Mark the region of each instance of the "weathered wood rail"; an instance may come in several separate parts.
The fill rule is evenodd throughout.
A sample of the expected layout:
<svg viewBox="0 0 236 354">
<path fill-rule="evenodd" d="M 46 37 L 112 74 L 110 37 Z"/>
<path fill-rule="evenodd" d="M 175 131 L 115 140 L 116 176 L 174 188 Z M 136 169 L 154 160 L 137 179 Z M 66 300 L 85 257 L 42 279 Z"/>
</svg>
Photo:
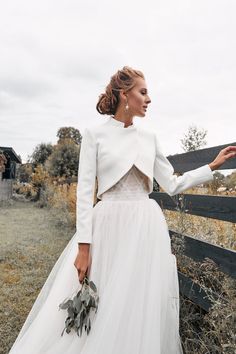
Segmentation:
<svg viewBox="0 0 236 354">
<path fill-rule="evenodd" d="M 178 212 L 182 212 L 203 217 L 211 218 L 234 223 L 236 222 L 236 197 L 228 196 L 213 196 L 203 195 L 181 194 L 181 203 L 179 196 L 171 197 L 165 193 L 157 192 L 150 193 L 150 198 L 154 199 L 160 205 L 162 209 L 166 209 Z M 192 237 L 188 235 L 182 235 L 170 229 L 170 236 L 180 237 L 184 238 L 185 245 L 184 250 L 184 254 L 194 260 L 200 262 L 206 257 L 212 259 L 218 265 L 220 270 L 231 277 L 236 279 L 236 252 Z M 199 167 L 212 161 L 221 149 L 229 145 L 236 145 L 236 143 L 230 143 L 232 144 L 222 145 L 187 153 L 167 157 L 177 173 L 183 173 L 189 170 Z M 196 283 L 184 274 L 178 272 L 179 279 L 180 293 L 208 312 L 212 305 L 211 301 L 206 295 L 205 291 Z M 236 157 L 226 162 L 220 169 L 232 169 L 236 168 Z"/>
</svg>

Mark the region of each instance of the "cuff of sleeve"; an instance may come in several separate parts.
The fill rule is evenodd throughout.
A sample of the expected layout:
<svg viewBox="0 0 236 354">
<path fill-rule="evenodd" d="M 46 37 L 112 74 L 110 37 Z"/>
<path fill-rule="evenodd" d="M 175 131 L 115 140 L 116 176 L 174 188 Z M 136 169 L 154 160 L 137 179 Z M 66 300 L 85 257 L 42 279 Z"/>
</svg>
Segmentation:
<svg viewBox="0 0 236 354">
<path fill-rule="evenodd" d="M 198 168 L 199 171 L 201 175 L 201 182 L 199 183 L 203 183 L 213 180 L 213 172 L 210 167 L 209 164 L 205 164 L 207 165 L 204 165 Z"/>
<path fill-rule="evenodd" d="M 81 236 L 80 232 L 75 232 L 77 233 L 76 237 L 77 241 L 77 243 L 87 243 L 91 244 L 92 242 L 91 238 L 90 237 L 82 236 Z"/>
</svg>

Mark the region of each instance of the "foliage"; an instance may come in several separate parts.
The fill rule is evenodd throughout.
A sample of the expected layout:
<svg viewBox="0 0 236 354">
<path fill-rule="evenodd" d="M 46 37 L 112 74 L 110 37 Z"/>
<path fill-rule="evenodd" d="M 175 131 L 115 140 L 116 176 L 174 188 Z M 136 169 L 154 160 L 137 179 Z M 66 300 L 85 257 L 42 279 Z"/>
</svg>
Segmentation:
<svg viewBox="0 0 236 354">
<path fill-rule="evenodd" d="M 46 183 L 45 187 L 41 190 L 40 194 L 40 198 L 37 203 L 40 208 L 47 207 L 51 208 L 53 215 L 54 215 L 58 225 L 62 227 L 65 226 L 75 226 L 76 220 L 76 183 L 72 183 L 68 184 L 62 181 L 54 180 L 51 178 L 49 178 Z"/>
<path fill-rule="evenodd" d="M 225 178 L 225 185 L 228 189 L 232 189 L 230 188 L 235 189 L 236 187 L 236 171 L 233 172 L 228 176 Z"/>
<path fill-rule="evenodd" d="M 206 145 L 206 141 L 205 138 L 207 134 L 207 131 L 203 129 L 199 129 L 197 126 L 193 125 L 191 125 L 188 129 L 187 133 L 184 134 L 184 138 L 182 139 L 181 140 L 182 147 L 185 152 L 194 151 L 195 151 L 201 148 Z"/>
<path fill-rule="evenodd" d="M 217 189 L 223 186 L 224 186 L 225 180 L 225 176 L 221 173 L 219 171 L 215 171 L 213 174 L 213 180 L 209 182 L 205 183 L 205 185 L 208 189 L 208 192 L 210 192 L 210 194 L 217 194 Z"/>
<path fill-rule="evenodd" d="M 51 176 L 58 177 L 63 177 L 61 176 L 68 177 L 77 176 L 78 172 L 79 154 L 79 146 L 72 142 L 67 142 L 67 144 L 59 144 L 55 146 L 52 153 L 49 157 L 45 165 L 48 172 Z"/>
<path fill-rule="evenodd" d="M 24 164 L 22 170 L 18 172 L 18 180 L 19 181 L 14 184 L 14 192 L 19 194 L 23 194 L 26 198 L 32 201 L 36 201 L 39 200 L 42 189 L 45 188 L 49 176 L 43 165 L 37 165 L 34 170 L 34 172 L 32 172 L 32 165 L 30 164 Z M 24 181 L 26 180 L 27 182 Z"/>
<path fill-rule="evenodd" d="M 5 165 L 7 161 L 6 157 L 4 156 L 6 155 L 4 155 L 2 150 L 0 150 L 0 172 L 4 172 L 5 170 Z"/>
<path fill-rule="evenodd" d="M 21 195 L 25 196 L 28 200 L 34 201 L 38 200 L 38 189 L 33 186 L 32 184 L 23 182 L 23 183 L 18 182 L 14 184 L 14 192 Z"/>
<path fill-rule="evenodd" d="M 49 178 L 49 174 L 48 173 L 43 166 L 44 165 L 38 164 L 40 165 L 37 165 L 34 171 L 31 176 L 31 182 L 34 187 L 39 188 L 45 187 L 45 184 L 48 178 Z"/>
<path fill-rule="evenodd" d="M 22 165 L 18 172 L 18 180 L 21 182 L 31 182 L 32 176 L 34 180 L 34 185 L 38 184 L 38 187 L 42 187 L 44 174 L 46 178 L 48 174 L 53 177 L 62 177 L 69 178 L 77 175 L 78 173 L 79 151 L 82 138 L 79 130 L 72 127 L 62 127 L 57 131 L 58 144 L 54 146 L 49 143 L 41 143 L 36 146 L 31 156 L 29 156 L 29 160 L 27 164 Z M 46 175 L 43 166 L 46 166 L 47 173 Z M 35 171 L 40 164 L 41 167 Z M 33 176 L 33 172 L 37 176 Z M 39 174 L 43 174 L 40 178 Z M 36 182 L 35 178 L 38 179 Z"/>
<path fill-rule="evenodd" d="M 58 130 L 57 134 L 58 140 L 58 144 L 63 143 L 64 143 L 65 139 L 67 141 L 73 142 L 77 145 L 80 145 L 82 140 L 82 137 L 79 130 L 72 127 L 62 127 Z"/>
<path fill-rule="evenodd" d="M 215 195 L 226 195 L 235 196 L 236 194 L 236 173 L 235 171 L 233 172 L 229 175 L 225 176 L 221 173 L 219 171 L 215 171 L 213 175 L 213 180 L 209 182 L 204 183 L 204 186 L 208 188 L 208 194 Z M 222 189 L 220 188 L 223 187 Z"/>
<path fill-rule="evenodd" d="M 196 305 L 190 300 L 181 295 L 180 316 L 180 330 L 183 346 L 186 353 L 211 354 L 234 354 L 235 352 L 233 324 L 235 320 L 236 310 L 236 281 L 220 271 L 216 263 L 206 257 L 201 263 L 192 260 L 184 255 L 178 257 L 178 262 L 180 271 L 191 277 L 196 284 L 197 282 L 206 293 L 206 297 L 212 302 L 212 306 L 208 313 Z"/>
<path fill-rule="evenodd" d="M 55 216 L 58 220 L 61 226 L 66 225 L 70 225 L 75 227 L 76 221 L 76 200 L 77 180 L 75 177 L 69 184 L 65 178 L 54 178 L 50 177 L 52 178 L 48 178 L 44 188 L 40 191 L 40 199 L 37 203 L 39 207 L 48 207 L 52 208 L 55 212 Z M 95 187 L 93 203 L 94 205 L 98 201 L 96 197 L 97 192 Z"/>
<path fill-rule="evenodd" d="M 86 276 L 82 283 L 82 287 L 75 296 L 71 299 L 65 299 L 59 306 L 60 310 L 61 309 L 67 310 L 68 315 L 65 322 L 65 327 L 61 335 L 63 336 L 65 329 L 66 333 L 70 333 L 72 328 L 75 330 L 78 336 L 82 336 L 83 326 L 89 335 L 91 327 L 91 320 L 90 316 L 91 312 L 90 310 L 95 310 L 96 314 L 98 307 L 99 297 L 97 293 L 97 289 L 93 281 L 90 281 Z"/>
<path fill-rule="evenodd" d="M 31 176 L 33 172 L 33 167 L 31 163 L 24 163 L 26 164 L 21 164 L 17 170 L 16 177 L 19 182 L 23 182 L 29 183 L 31 179 Z"/>
<path fill-rule="evenodd" d="M 40 164 L 44 165 L 46 161 L 51 154 L 53 150 L 53 148 L 52 144 L 48 143 L 39 143 L 35 148 L 31 156 L 30 157 L 30 161 L 32 164 L 34 168 L 39 164 Z"/>
<path fill-rule="evenodd" d="M 186 297 L 181 294 L 180 315 L 180 330 L 182 343 L 185 353 L 212 354 L 234 354 L 234 345 L 235 335 L 232 329 L 236 313 L 236 280 L 223 273 L 215 262 L 206 257 L 202 262 L 195 261 L 184 254 L 185 247 L 184 236 L 172 235 L 172 245 L 173 253 L 178 255 L 178 270 L 190 278 L 202 288 L 205 292 L 212 305 L 208 313 L 203 310 Z M 186 208 L 183 196 L 171 197 L 176 203 L 178 212 L 172 212 L 171 215 L 176 214 L 171 218 L 167 217 L 169 228 L 183 235 L 192 233 L 193 222 L 186 217 L 196 217 L 185 214 Z M 207 218 L 198 218 L 205 235 L 209 230 L 204 226 L 210 223 Z M 195 236 L 200 237 L 200 226 L 198 225 Z M 223 228 L 219 233 L 224 235 Z M 165 215 L 171 212 L 165 210 Z"/>
</svg>

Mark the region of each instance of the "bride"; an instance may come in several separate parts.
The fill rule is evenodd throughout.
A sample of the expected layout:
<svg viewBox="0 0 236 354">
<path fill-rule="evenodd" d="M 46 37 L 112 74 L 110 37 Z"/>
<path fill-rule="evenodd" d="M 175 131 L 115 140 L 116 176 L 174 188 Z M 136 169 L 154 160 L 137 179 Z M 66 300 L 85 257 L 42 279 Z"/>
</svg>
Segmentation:
<svg viewBox="0 0 236 354">
<path fill-rule="evenodd" d="M 176 257 L 172 254 L 168 228 L 161 208 L 149 195 L 153 190 L 153 177 L 169 195 L 174 195 L 213 178 L 212 171 L 219 168 L 227 159 L 236 156 L 236 146 L 229 146 L 222 150 L 212 162 L 194 170 L 189 171 L 178 177 L 174 173 L 173 168 L 161 150 L 157 132 L 142 128 L 135 124 L 134 117 L 144 118 L 151 102 L 143 72 L 125 66 L 113 75 L 104 93 L 100 95 L 96 108 L 99 113 L 108 116 L 107 120 L 85 130 L 81 144 L 77 193 L 77 230 L 55 264 L 37 298 L 9 354 L 183 354 L 179 331 L 179 290 Z M 81 338 L 74 331 L 60 336 L 65 324 L 65 311 L 58 311 L 58 306 L 64 299 L 80 289 L 86 275 L 96 284 L 99 296 L 98 310 L 92 320 L 90 333 L 83 332 Z M 94 205 L 95 192 L 99 201 Z M 96 192 L 96 179 L 99 187 Z"/>
</svg>

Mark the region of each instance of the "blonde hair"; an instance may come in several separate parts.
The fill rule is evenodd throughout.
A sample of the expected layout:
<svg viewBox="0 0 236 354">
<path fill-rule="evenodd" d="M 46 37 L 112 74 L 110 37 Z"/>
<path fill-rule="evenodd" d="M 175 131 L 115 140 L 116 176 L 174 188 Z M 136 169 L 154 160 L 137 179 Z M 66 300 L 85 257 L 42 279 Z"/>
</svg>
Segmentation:
<svg viewBox="0 0 236 354">
<path fill-rule="evenodd" d="M 98 102 L 96 106 L 97 111 L 101 114 L 114 115 L 116 112 L 119 102 L 119 91 L 123 88 L 126 92 L 132 89 L 135 85 L 135 79 L 139 77 L 144 78 L 143 72 L 134 69 L 128 66 L 123 66 L 122 70 L 118 70 L 111 78 L 110 83 L 106 86 L 105 93 L 100 94 Z"/>
</svg>

